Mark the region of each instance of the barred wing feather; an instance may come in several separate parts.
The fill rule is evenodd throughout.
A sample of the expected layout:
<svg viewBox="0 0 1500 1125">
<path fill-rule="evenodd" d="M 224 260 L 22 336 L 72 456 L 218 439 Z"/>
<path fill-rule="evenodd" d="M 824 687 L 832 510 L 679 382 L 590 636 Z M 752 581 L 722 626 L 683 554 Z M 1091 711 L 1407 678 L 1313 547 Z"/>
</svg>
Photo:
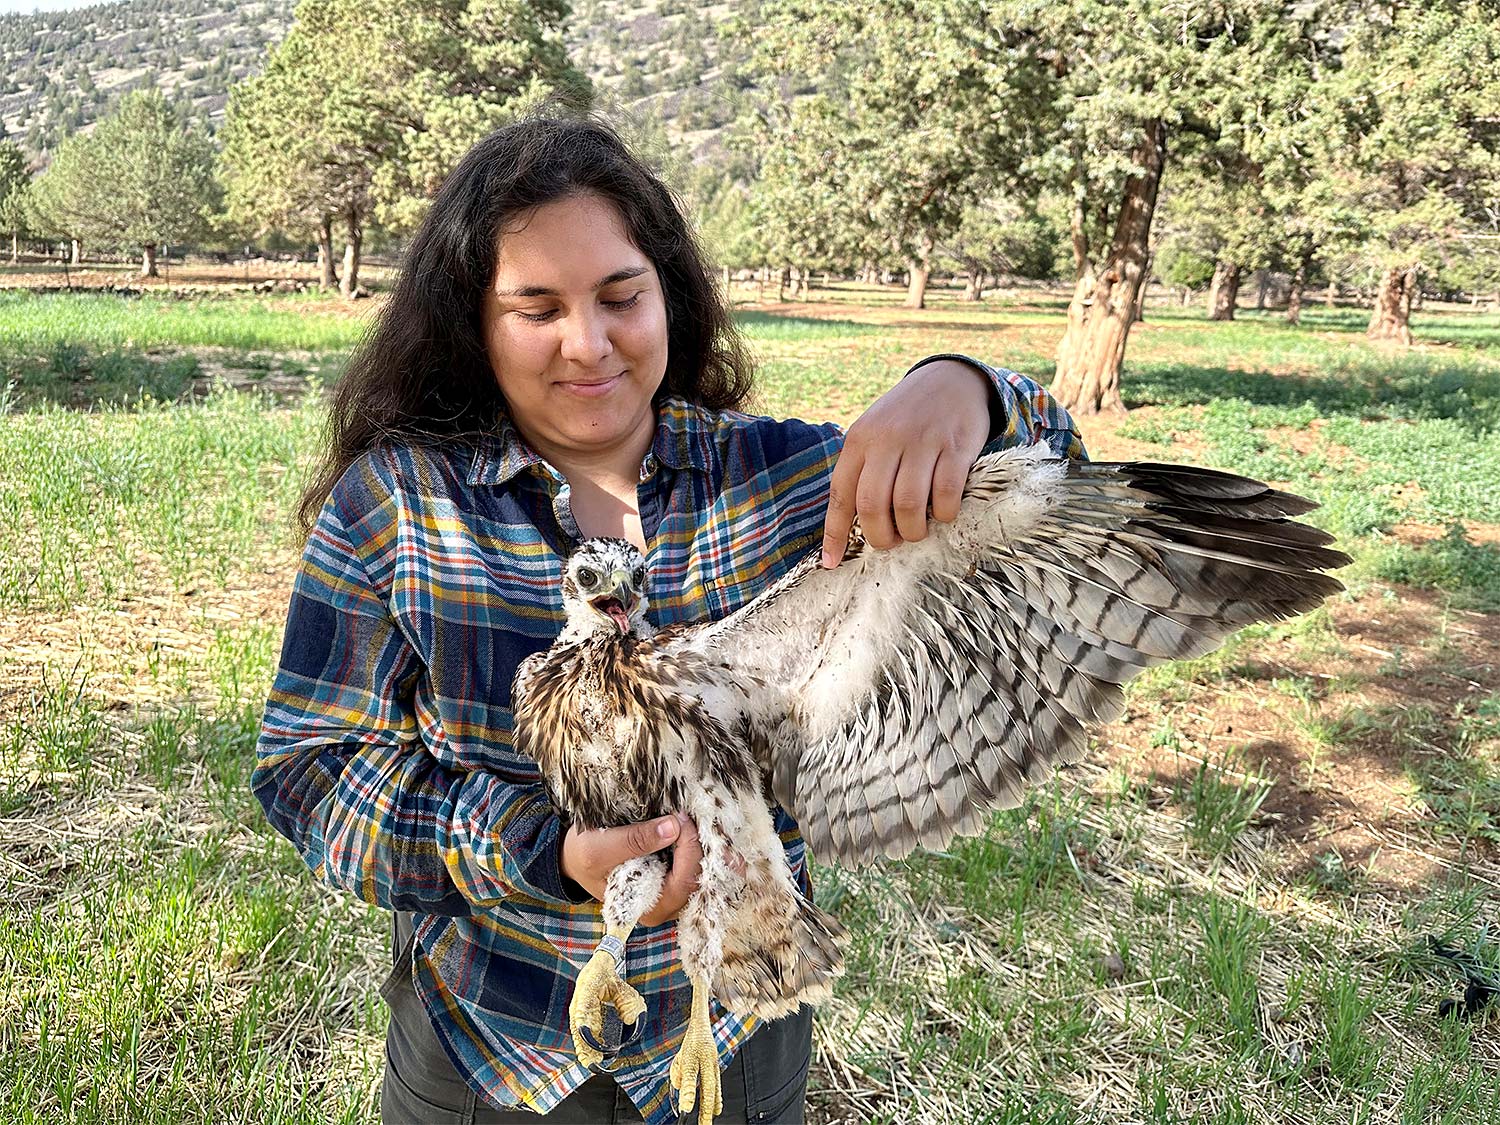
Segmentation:
<svg viewBox="0 0 1500 1125">
<path fill-rule="evenodd" d="M 705 693 L 738 698 L 775 796 L 797 819 L 819 858 L 856 866 L 981 831 L 990 811 L 1019 804 L 1023 785 L 1084 754 L 1088 728 L 1120 714 L 1124 684 L 1150 665 L 1204 655 L 1243 625 L 1306 613 L 1343 586 L 1324 571 L 1349 562 L 1325 532 L 1289 519 L 1317 505 L 1249 479 L 1211 470 L 1159 464 L 1061 462 L 1040 446 L 985 456 L 971 471 L 958 521 L 932 525 L 928 539 L 886 551 L 866 550 L 856 536 L 841 567 L 825 572 L 813 555 L 736 614 L 667 642 L 706 656 L 725 682 Z"/>
</svg>

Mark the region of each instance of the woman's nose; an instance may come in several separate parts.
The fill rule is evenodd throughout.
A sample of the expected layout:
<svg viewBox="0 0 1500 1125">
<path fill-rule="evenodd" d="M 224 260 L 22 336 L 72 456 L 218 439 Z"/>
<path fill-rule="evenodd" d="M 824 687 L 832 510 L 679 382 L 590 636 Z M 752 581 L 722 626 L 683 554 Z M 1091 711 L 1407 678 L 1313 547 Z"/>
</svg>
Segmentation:
<svg viewBox="0 0 1500 1125">
<path fill-rule="evenodd" d="M 603 361 L 614 349 L 609 338 L 606 320 L 596 310 L 580 311 L 571 314 L 562 320 L 562 338 L 560 348 L 563 358 L 584 367 L 592 367 Z"/>
</svg>

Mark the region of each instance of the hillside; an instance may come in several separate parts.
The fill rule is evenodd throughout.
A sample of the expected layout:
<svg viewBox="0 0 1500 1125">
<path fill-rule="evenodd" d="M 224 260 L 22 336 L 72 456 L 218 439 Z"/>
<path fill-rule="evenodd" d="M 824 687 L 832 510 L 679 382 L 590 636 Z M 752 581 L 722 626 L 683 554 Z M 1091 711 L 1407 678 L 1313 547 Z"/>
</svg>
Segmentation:
<svg viewBox="0 0 1500 1125">
<path fill-rule="evenodd" d="M 45 156 L 69 132 L 90 126 L 123 93 L 149 83 L 191 103 L 194 114 L 213 124 L 222 118 L 230 84 L 260 69 L 269 49 L 283 37 L 291 23 L 295 0 L 119 0 L 68 11 L 0 17 L 0 128 L 35 157 Z M 756 0 L 708 3 L 685 0 L 576 0 L 567 39 L 574 58 L 601 90 L 637 111 L 655 104 L 670 136 L 686 141 L 698 154 L 713 150 L 724 126 L 734 118 L 743 88 L 736 58 L 724 58 L 715 28 L 728 14 L 750 7 Z"/>
</svg>

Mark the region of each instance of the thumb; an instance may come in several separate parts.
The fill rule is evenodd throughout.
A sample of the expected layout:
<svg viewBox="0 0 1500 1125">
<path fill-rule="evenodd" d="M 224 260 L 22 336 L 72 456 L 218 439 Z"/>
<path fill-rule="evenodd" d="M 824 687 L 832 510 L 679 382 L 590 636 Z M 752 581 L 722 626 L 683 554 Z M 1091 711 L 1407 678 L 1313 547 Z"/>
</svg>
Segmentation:
<svg viewBox="0 0 1500 1125">
<path fill-rule="evenodd" d="M 612 862 L 617 864 L 624 861 L 652 854 L 670 845 L 678 837 L 680 826 L 676 816 L 665 816 L 652 821 L 640 822 L 612 830 L 609 842 Z"/>
</svg>

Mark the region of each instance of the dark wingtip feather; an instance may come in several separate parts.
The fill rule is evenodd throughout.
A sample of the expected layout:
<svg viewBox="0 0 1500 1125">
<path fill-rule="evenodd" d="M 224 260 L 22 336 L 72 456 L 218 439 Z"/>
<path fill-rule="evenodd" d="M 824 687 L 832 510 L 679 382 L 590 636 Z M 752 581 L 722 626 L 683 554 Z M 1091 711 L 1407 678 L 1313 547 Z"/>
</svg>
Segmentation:
<svg viewBox="0 0 1500 1125">
<path fill-rule="evenodd" d="M 1127 479 L 1131 486 L 1169 501 L 1202 508 L 1204 502 L 1226 505 L 1240 514 L 1258 516 L 1295 516 L 1314 510 L 1320 504 L 1304 497 L 1276 489 L 1254 479 L 1223 471 L 1199 467 L 1151 462 L 1102 463 L 1098 467 L 1112 470 Z"/>
</svg>

